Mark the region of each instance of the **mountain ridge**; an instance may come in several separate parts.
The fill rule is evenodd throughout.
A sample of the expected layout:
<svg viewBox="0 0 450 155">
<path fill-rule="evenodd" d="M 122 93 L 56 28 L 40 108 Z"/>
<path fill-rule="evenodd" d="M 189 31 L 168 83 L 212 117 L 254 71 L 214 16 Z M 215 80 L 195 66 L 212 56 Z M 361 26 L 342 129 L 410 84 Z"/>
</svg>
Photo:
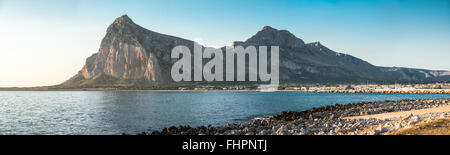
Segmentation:
<svg viewBox="0 0 450 155">
<path fill-rule="evenodd" d="M 172 64 L 176 61 L 170 57 L 171 51 L 175 46 L 184 45 L 192 50 L 194 41 L 174 36 L 163 34 L 146 29 L 133 22 L 127 15 L 123 15 L 115 20 L 107 29 L 107 32 L 102 41 L 98 52 L 86 59 L 86 64 L 76 75 L 60 85 L 63 87 L 99 87 L 122 86 L 157 86 L 174 85 L 178 84 L 171 79 L 170 72 Z M 421 82 L 450 81 L 450 72 L 446 71 L 437 71 L 421 69 L 386 67 L 382 67 L 373 65 L 368 62 L 350 55 L 336 52 L 323 45 L 319 42 L 305 43 L 302 39 L 298 38 L 293 34 L 286 30 L 279 30 L 269 26 L 264 26 L 261 30 L 245 41 L 235 41 L 232 46 L 280 46 L 280 83 L 353 83 L 369 81 L 381 83 L 386 82 L 400 81 L 409 82 Z M 210 83 L 190 83 L 193 84 L 212 84 Z"/>
</svg>

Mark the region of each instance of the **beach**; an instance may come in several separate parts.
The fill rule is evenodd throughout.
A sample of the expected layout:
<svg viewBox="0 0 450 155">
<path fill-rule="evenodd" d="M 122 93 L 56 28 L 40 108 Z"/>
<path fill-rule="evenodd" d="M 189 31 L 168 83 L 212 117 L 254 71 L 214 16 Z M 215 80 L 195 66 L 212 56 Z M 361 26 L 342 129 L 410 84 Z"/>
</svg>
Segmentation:
<svg viewBox="0 0 450 155">
<path fill-rule="evenodd" d="M 441 99 L 430 99 L 408 100 L 389 101 L 377 102 L 365 102 L 342 105 L 326 106 L 309 110 L 290 112 L 282 112 L 281 114 L 273 116 L 269 119 L 259 119 L 247 124 L 229 124 L 222 126 L 204 126 L 193 128 L 187 126 L 183 126 L 166 128 L 161 131 L 155 131 L 151 133 L 143 133 L 141 134 L 160 135 L 385 135 L 394 133 L 397 131 L 412 128 L 417 125 L 441 119 L 445 119 L 450 117 L 450 98 L 445 98 Z"/>
</svg>

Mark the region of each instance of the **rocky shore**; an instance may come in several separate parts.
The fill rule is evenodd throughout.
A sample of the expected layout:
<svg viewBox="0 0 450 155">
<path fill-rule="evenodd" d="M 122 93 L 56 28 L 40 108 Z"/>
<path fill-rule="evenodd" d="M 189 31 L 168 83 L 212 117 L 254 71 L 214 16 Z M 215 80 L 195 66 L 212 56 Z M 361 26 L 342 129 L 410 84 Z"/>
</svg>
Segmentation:
<svg viewBox="0 0 450 155">
<path fill-rule="evenodd" d="M 280 114 L 272 117 L 268 120 L 256 120 L 247 124 L 229 124 L 222 126 L 203 126 L 194 128 L 187 126 L 183 126 L 166 128 L 161 131 L 155 131 L 151 133 L 143 133 L 141 134 L 160 135 L 376 135 L 393 133 L 398 130 L 408 128 L 423 122 L 432 121 L 436 119 L 450 117 L 450 112 L 445 112 L 429 113 L 418 115 L 410 115 L 406 117 L 383 119 L 369 118 L 371 119 L 348 119 L 348 117 L 378 114 L 394 112 L 416 110 L 450 106 L 450 98 L 444 99 L 401 100 L 397 101 L 369 102 L 355 103 L 343 105 L 326 106 L 309 110 L 294 112 L 283 112 Z"/>
<path fill-rule="evenodd" d="M 414 89 L 410 90 L 406 89 L 407 90 L 397 89 L 391 89 L 393 90 L 388 89 L 386 90 L 309 90 L 304 92 L 315 93 L 371 93 L 390 94 L 450 94 L 450 89 Z"/>
</svg>

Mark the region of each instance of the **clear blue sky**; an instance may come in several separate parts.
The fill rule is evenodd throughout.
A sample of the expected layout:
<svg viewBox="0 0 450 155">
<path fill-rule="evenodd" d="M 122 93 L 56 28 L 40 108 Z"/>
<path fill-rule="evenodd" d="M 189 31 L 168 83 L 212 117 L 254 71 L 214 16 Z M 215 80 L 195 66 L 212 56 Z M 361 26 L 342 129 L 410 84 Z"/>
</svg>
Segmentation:
<svg viewBox="0 0 450 155">
<path fill-rule="evenodd" d="M 0 74 L 0 87 L 11 86 L 34 86 L 58 84 L 69 78 L 82 68 L 87 57 L 96 52 L 108 26 L 116 18 L 126 13 L 139 25 L 154 31 L 198 41 L 208 46 L 216 47 L 230 45 L 232 41 L 247 39 L 267 24 L 275 28 L 288 30 L 306 42 L 321 41 L 321 43 L 338 52 L 350 54 L 380 66 L 394 66 L 446 70 L 450 70 L 450 1 L 446 0 L 395 0 L 375 1 L 331 0 L 327 1 L 313 0 L 204 0 L 52 0 L 0 0 Z"/>
</svg>

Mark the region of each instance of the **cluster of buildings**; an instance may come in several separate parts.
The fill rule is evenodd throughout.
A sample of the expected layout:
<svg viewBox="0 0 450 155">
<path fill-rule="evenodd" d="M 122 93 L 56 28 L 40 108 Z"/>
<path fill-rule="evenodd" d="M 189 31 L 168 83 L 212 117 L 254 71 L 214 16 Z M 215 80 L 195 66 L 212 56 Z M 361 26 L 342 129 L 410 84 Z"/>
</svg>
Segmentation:
<svg viewBox="0 0 450 155">
<path fill-rule="evenodd" d="M 346 85 L 326 86 L 320 86 L 300 87 L 295 87 L 291 89 L 296 90 L 310 91 L 321 90 L 408 90 L 429 89 L 450 89 L 450 83 L 435 83 L 431 84 L 395 84 L 387 85 L 369 84 L 363 85 L 365 84 L 353 85 Z"/>
<path fill-rule="evenodd" d="M 392 84 L 388 85 L 372 84 L 363 84 L 343 85 L 345 84 L 337 85 L 306 85 L 302 86 L 298 85 L 290 86 L 270 87 L 262 85 L 260 86 L 249 86 L 245 85 L 225 86 L 203 85 L 192 87 L 179 87 L 178 90 L 192 90 L 199 91 L 228 90 L 232 91 L 239 90 L 248 90 L 271 91 L 275 91 L 279 90 L 286 91 L 293 91 L 316 92 L 328 92 L 343 93 L 347 92 L 352 93 L 411 93 L 450 93 L 450 83 L 433 83 L 431 84 Z"/>
</svg>

